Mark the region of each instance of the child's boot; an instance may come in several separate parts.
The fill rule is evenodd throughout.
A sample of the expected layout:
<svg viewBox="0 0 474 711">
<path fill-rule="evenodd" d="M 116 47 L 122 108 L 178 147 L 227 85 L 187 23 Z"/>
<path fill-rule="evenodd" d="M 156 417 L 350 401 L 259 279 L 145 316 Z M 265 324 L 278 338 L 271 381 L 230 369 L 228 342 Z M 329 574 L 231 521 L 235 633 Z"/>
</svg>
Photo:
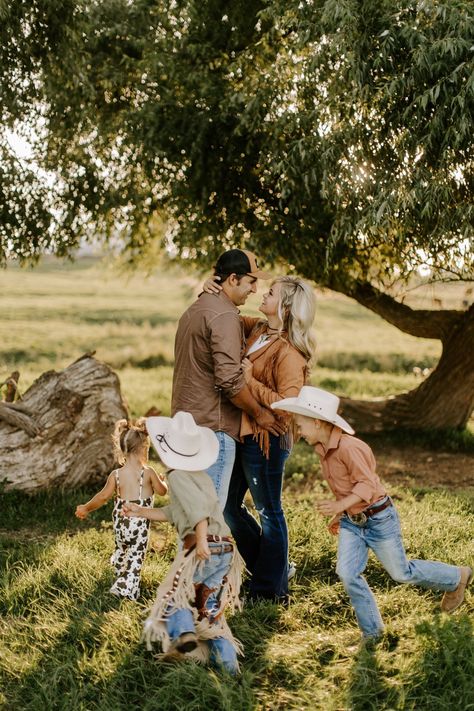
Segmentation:
<svg viewBox="0 0 474 711">
<path fill-rule="evenodd" d="M 460 569 L 461 576 L 459 584 L 455 590 L 450 592 L 445 592 L 445 593 L 441 602 L 441 610 L 448 613 L 451 613 L 461 605 L 464 599 L 465 591 L 467 586 L 471 581 L 473 576 L 473 572 L 471 568 L 463 565 Z"/>
<path fill-rule="evenodd" d="M 182 653 L 188 653 L 194 650 L 198 646 L 197 635 L 193 632 L 187 632 L 180 635 L 177 639 L 173 641 L 172 645 L 172 649 L 178 651 Z"/>
</svg>

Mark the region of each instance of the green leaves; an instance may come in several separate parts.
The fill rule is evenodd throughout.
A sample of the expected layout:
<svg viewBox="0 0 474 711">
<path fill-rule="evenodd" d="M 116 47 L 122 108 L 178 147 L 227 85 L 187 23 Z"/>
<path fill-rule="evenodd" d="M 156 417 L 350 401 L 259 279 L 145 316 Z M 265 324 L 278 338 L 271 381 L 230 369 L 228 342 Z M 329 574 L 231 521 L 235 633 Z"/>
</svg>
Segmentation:
<svg viewBox="0 0 474 711">
<path fill-rule="evenodd" d="M 27 255 L 37 255 L 44 244 L 67 251 L 89 235 L 118 233 L 136 255 L 155 232 L 154 224 L 167 225 L 179 252 L 191 249 L 201 261 L 212 261 L 223 246 L 244 241 L 271 258 L 279 256 L 307 276 L 327 284 L 354 278 L 377 279 L 379 284 L 412 274 L 415 258 L 442 270 L 445 263 L 462 276 L 472 278 L 472 260 L 462 244 L 472 237 L 473 212 L 474 16 L 470 1 L 350 0 L 279 1 L 250 4 L 241 0 L 230 5 L 222 0 L 163 2 L 112 0 L 51 0 L 46 3 L 10 2 L 1 33 L 2 125 L 42 125 L 35 147 L 35 163 L 56 177 L 49 187 L 30 170 L 27 207 L 16 186 L 22 174 L 18 166 L 3 174 L 3 184 L 16 222 L 2 220 L 2 254 L 26 255 L 19 245 L 28 242 Z M 378 272 L 372 256 L 382 251 L 386 255 Z"/>
</svg>

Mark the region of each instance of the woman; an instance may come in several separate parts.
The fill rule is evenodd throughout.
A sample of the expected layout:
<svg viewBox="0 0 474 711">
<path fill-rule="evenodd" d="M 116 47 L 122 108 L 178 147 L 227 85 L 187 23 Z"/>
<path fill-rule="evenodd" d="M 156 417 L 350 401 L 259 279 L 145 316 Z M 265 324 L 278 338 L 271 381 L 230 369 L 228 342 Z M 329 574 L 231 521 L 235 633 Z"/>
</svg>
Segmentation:
<svg viewBox="0 0 474 711">
<path fill-rule="evenodd" d="M 291 416 L 285 416 L 286 432 L 282 436 L 272 435 L 261 428 L 243 411 L 241 425 L 241 442 L 237 444 L 236 459 L 231 479 L 224 515 L 251 576 L 249 595 L 251 599 L 265 598 L 286 604 L 288 597 L 288 532 L 281 499 L 285 463 L 291 450 L 292 436 L 290 429 Z M 254 397 L 266 407 L 282 398 L 295 397 L 307 380 L 308 366 L 316 348 L 312 329 L 315 313 L 315 297 L 311 286 L 298 277 L 285 276 L 276 278 L 259 308 L 266 320 L 249 317 L 242 317 L 247 344 L 243 367 L 247 383 Z M 246 491 L 250 490 L 259 518 L 259 522 L 252 516 L 243 502 Z"/>
</svg>

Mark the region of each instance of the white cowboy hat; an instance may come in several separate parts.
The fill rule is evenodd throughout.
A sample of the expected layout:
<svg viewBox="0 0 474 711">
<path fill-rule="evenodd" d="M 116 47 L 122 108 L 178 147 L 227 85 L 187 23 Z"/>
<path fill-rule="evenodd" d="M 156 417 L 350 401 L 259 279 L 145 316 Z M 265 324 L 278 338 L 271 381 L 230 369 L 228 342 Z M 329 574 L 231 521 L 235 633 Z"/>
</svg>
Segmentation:
<svg viewBox="0 0 474 711">
<path fill-rule="evenodd" d="M 353 428 L 341 417 L 337 413 L 340 401 L 336 395 L 322 389 L 310 386 L 303 386 L 300 391 L 297 397 L 287 398 L 271 404 L 271 408 L 278 410 L 282 410 L 329 422 L 339 427 L 349 434 L 354 434 Z"/>
<path fill-rule="evenodd" d="M 196 471 L 207 469 L 216 461 L 219 449 L 219 442 L 214 432 L 209 428 L 197 425 L 191 413 L 179 411 L 172 418 L 160 416 L 146 418 L 146 426 L 151 442 L 163 463 L 169 468 Z"/>
</svg>

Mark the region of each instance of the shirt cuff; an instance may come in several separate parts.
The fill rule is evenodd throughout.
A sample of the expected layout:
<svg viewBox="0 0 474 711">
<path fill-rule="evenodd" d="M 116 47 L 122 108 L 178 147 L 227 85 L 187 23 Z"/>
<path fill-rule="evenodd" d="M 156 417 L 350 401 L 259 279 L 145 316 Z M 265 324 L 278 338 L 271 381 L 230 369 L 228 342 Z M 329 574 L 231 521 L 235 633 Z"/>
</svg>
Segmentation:
<svg viewBox="0 0 474 711">
<path fill-rule="evenodd" d="M 226 397 L 230 399 L 234 397 L 245 387 L 246 383 L 243 373 L 231 383 L 225 386 L 222 386 L 222 390 Z"/>
<path fill-rule="evenodd" d="M 368 484 L 364 482 L 358 482 L 352 490 L 352 493 L 360 497 L 364 502 L 370 503 L 372 497 L 375 489 Z"/>
</svg>

